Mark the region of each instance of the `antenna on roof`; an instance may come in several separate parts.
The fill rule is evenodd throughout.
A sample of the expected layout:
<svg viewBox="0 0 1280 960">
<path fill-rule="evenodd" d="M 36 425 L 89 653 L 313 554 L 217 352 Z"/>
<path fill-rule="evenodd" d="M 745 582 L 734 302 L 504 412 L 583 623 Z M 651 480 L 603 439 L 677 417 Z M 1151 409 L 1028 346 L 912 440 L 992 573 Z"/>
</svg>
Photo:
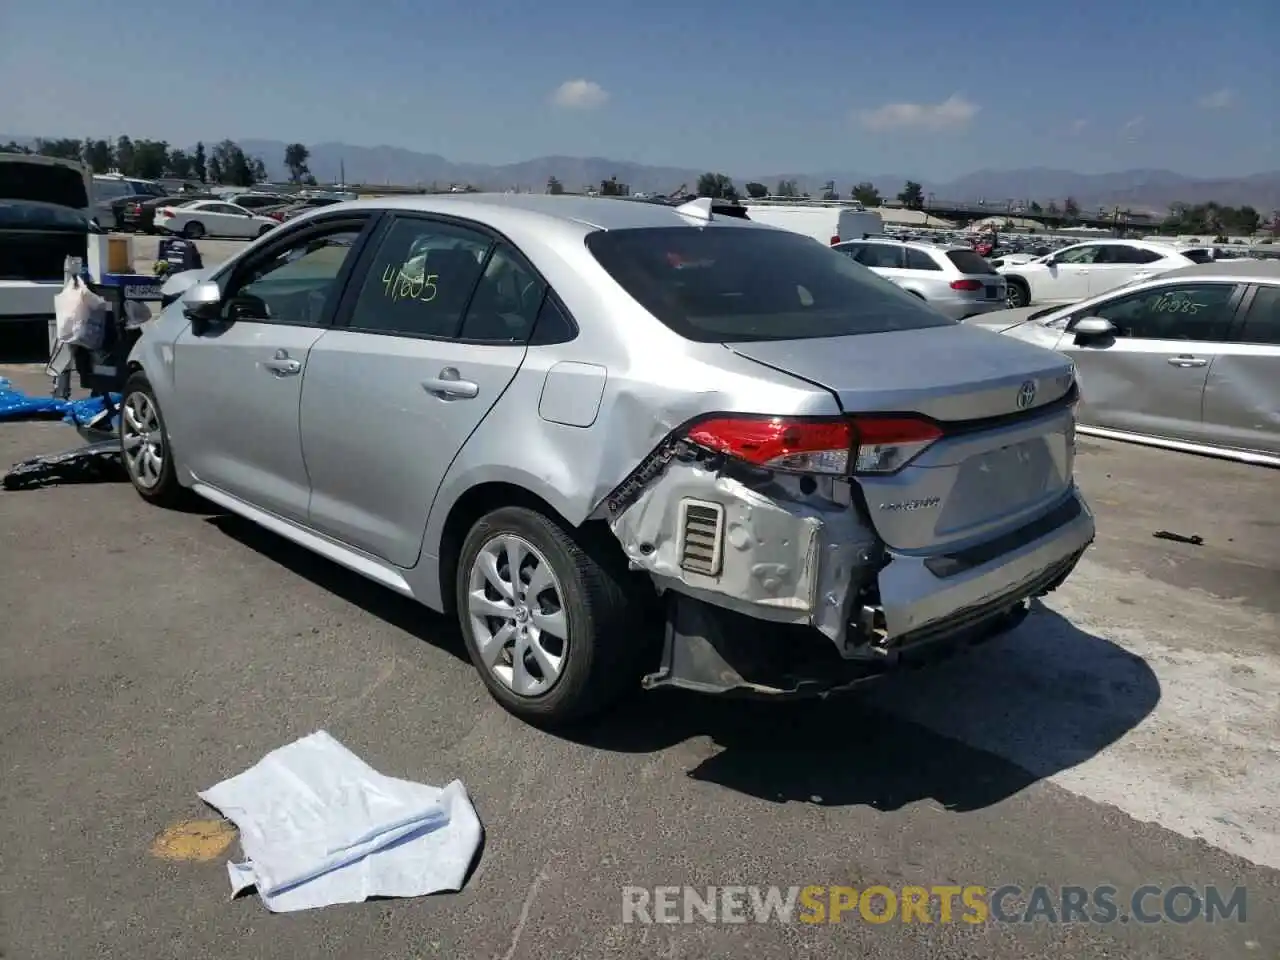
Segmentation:
<svg viewBox="0 0 1280 960">
<path fill-rule="evenodd" d="M 708 222 L 713 220 L 712 199 L 708 197 L 701 197 L 675 207 L 676 212 L 687 217 Z"/>
</svg>

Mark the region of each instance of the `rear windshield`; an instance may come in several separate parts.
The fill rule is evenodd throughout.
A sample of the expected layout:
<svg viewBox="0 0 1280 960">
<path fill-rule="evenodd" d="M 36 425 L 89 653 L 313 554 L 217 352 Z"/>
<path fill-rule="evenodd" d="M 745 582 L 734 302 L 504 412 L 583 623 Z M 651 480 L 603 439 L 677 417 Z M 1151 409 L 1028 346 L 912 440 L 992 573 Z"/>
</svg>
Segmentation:
<svg viewBox="0 0 1280 960">
<path fill-rule="evenodd" d="M 952 325 L 952 321 L 844 255 L 808 237 L 783 230 L 725 227 L 664 227 L 592 232 L 585 241 L 589 250 L 624 290 L 664 324 L 690 341 L 711 342 L 800 339 L 854 335 Z"/>
<path fill-rule="evenodd" d="M 975 252 L 966 250 L 947 251 L 947 258 L 964 274 L 995 274 L 996 270 L 992 267 L 988 261 Z"/>
</svg>

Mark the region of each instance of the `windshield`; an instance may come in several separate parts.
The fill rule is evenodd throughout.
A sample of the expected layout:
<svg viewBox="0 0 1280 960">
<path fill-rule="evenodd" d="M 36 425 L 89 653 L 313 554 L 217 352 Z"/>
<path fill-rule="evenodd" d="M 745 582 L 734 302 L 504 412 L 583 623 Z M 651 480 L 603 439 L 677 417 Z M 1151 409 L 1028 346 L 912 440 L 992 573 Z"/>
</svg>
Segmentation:
<svg viewBox="0 0 1280 960">
<path fill-rule="evenodd" d="M 711 342 L 817 338 L 865 334 L 951 325 L 952 321 L 843 254 L 802 235 L 783 230 L 724 227 L 661 227 L 594 232 L 585 240 L 589 250 L 622 288 L 660 321 L 688 340 Z"/>
</svg>

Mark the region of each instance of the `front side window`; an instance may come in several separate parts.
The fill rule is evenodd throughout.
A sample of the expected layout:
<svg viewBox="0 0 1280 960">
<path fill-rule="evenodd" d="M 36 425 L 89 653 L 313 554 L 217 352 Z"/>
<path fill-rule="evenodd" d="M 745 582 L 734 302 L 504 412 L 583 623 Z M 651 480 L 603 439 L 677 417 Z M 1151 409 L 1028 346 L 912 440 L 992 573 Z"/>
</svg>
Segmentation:
<svg viewBox="0 0 1280 960">
<path fill-rule="evenodd" d="M 885 244 L 867 244 L 858 256 L 858 262 L 870 268 L 891 269 L 902 269 L 905 265 L 904 248 L 895 245 Z"/>
<path fill-rule="evenodd" d="M 1233 302 L 1236 286 L 1231 283 L 1204 283 L 1163 286 L 1117 298 L 1089 309 L 1087 315 L 1107 319 L 1117 327 L 1117 336 L 1141 339 L 1181 340 L 1215 342 L 1225 340 L 1233 312 Z"/>
<path fill-rule="evenodd" d="M 350 225 L 317 235 L 313 233 L 297 244 L 274 252 L 264 260 L 251 265 L 243 276 L 234 277 L 225 299 L 224 316 L 228 321 L 261 321 L 300 325 L 316 325 L 323 322 L 337 295 L 337 281 L 360 232 Z"/>
<path fill-rule="evenodd" d="M 589 250 L 615 281 L 653 316 L 684 338 L 700 342 L 736 342 L 844 336 L 953 325 L 952 321 L 926 306 L 923 302 L 836 251 L 805 236 L 784 231 L 712 226 L 643 228 L 591 232 L 585 241 Z M 889 245 L 868 244 L 894 251 L 903 249 Z"/>
<path fill-rule="evenodd" d="M 412 218 L 396 219 L 379 244 L 351 312 L 350 327 L 371 332 L 421 337 L 450 338 L 459 336 L 465 310 L 479 281 L 492 241 L 486 234 L 453 223 Z"/>
<path fill-rule="evenodd" d="M 1101 249 L 1100 245 L 1082 245 L 1074 247 L 1066 248 L 1056 255 L 1057 262 L 1065 264 L 1090 264 L 1097 262 Z"/>
</svg>

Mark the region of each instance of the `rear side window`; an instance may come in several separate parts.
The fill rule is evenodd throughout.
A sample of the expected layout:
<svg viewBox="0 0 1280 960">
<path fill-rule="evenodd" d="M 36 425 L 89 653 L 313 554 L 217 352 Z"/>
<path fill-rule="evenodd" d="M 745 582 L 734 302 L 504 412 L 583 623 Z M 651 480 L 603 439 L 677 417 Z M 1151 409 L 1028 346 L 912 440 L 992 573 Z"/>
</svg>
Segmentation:
<svg viewBox="0 0 1280 960">
<path fill-rule="evenodd" d="M 946 256 L 959 271 L 964 274 L 997 274 L 995 270 L 988 261 L 975 252 L 966 250 L 947 251 Z"/>
<path fill-rule="evenodd" d="M 907 248 L 905 263 L 907 269 L 933 271 L 941 271 L 941 267 L 936 262 L 930 254 L 925 251 L 913 248 Z"/>
<path fill-rule="evenodd" d="M 1184 257 L 1197 264 L 1206 264 L 1212 262 L 1214 258 L 1210 250 L 1206 249 L 1189 249 L 1180 251 Z"/>
<path fill-rule="evenodd" d="M 1272 286 L 1264 286 L 1258 288 L 1243 323 L 1234 339 L 1239 342 L 1272 345 L 1280 345 L 1280 287 Z"/>
<path fill-rule="evenodd" d="M 687 339 L 702 342 L 733 342 L 819 338 L 945 326 L 954 323 L 901 289 L 811 238 L 786 231 L 714 226 L 648 228 L 593 232 L 585 243 L 600 264 L 626 292 L 665 325 Z"/>
</svg>

